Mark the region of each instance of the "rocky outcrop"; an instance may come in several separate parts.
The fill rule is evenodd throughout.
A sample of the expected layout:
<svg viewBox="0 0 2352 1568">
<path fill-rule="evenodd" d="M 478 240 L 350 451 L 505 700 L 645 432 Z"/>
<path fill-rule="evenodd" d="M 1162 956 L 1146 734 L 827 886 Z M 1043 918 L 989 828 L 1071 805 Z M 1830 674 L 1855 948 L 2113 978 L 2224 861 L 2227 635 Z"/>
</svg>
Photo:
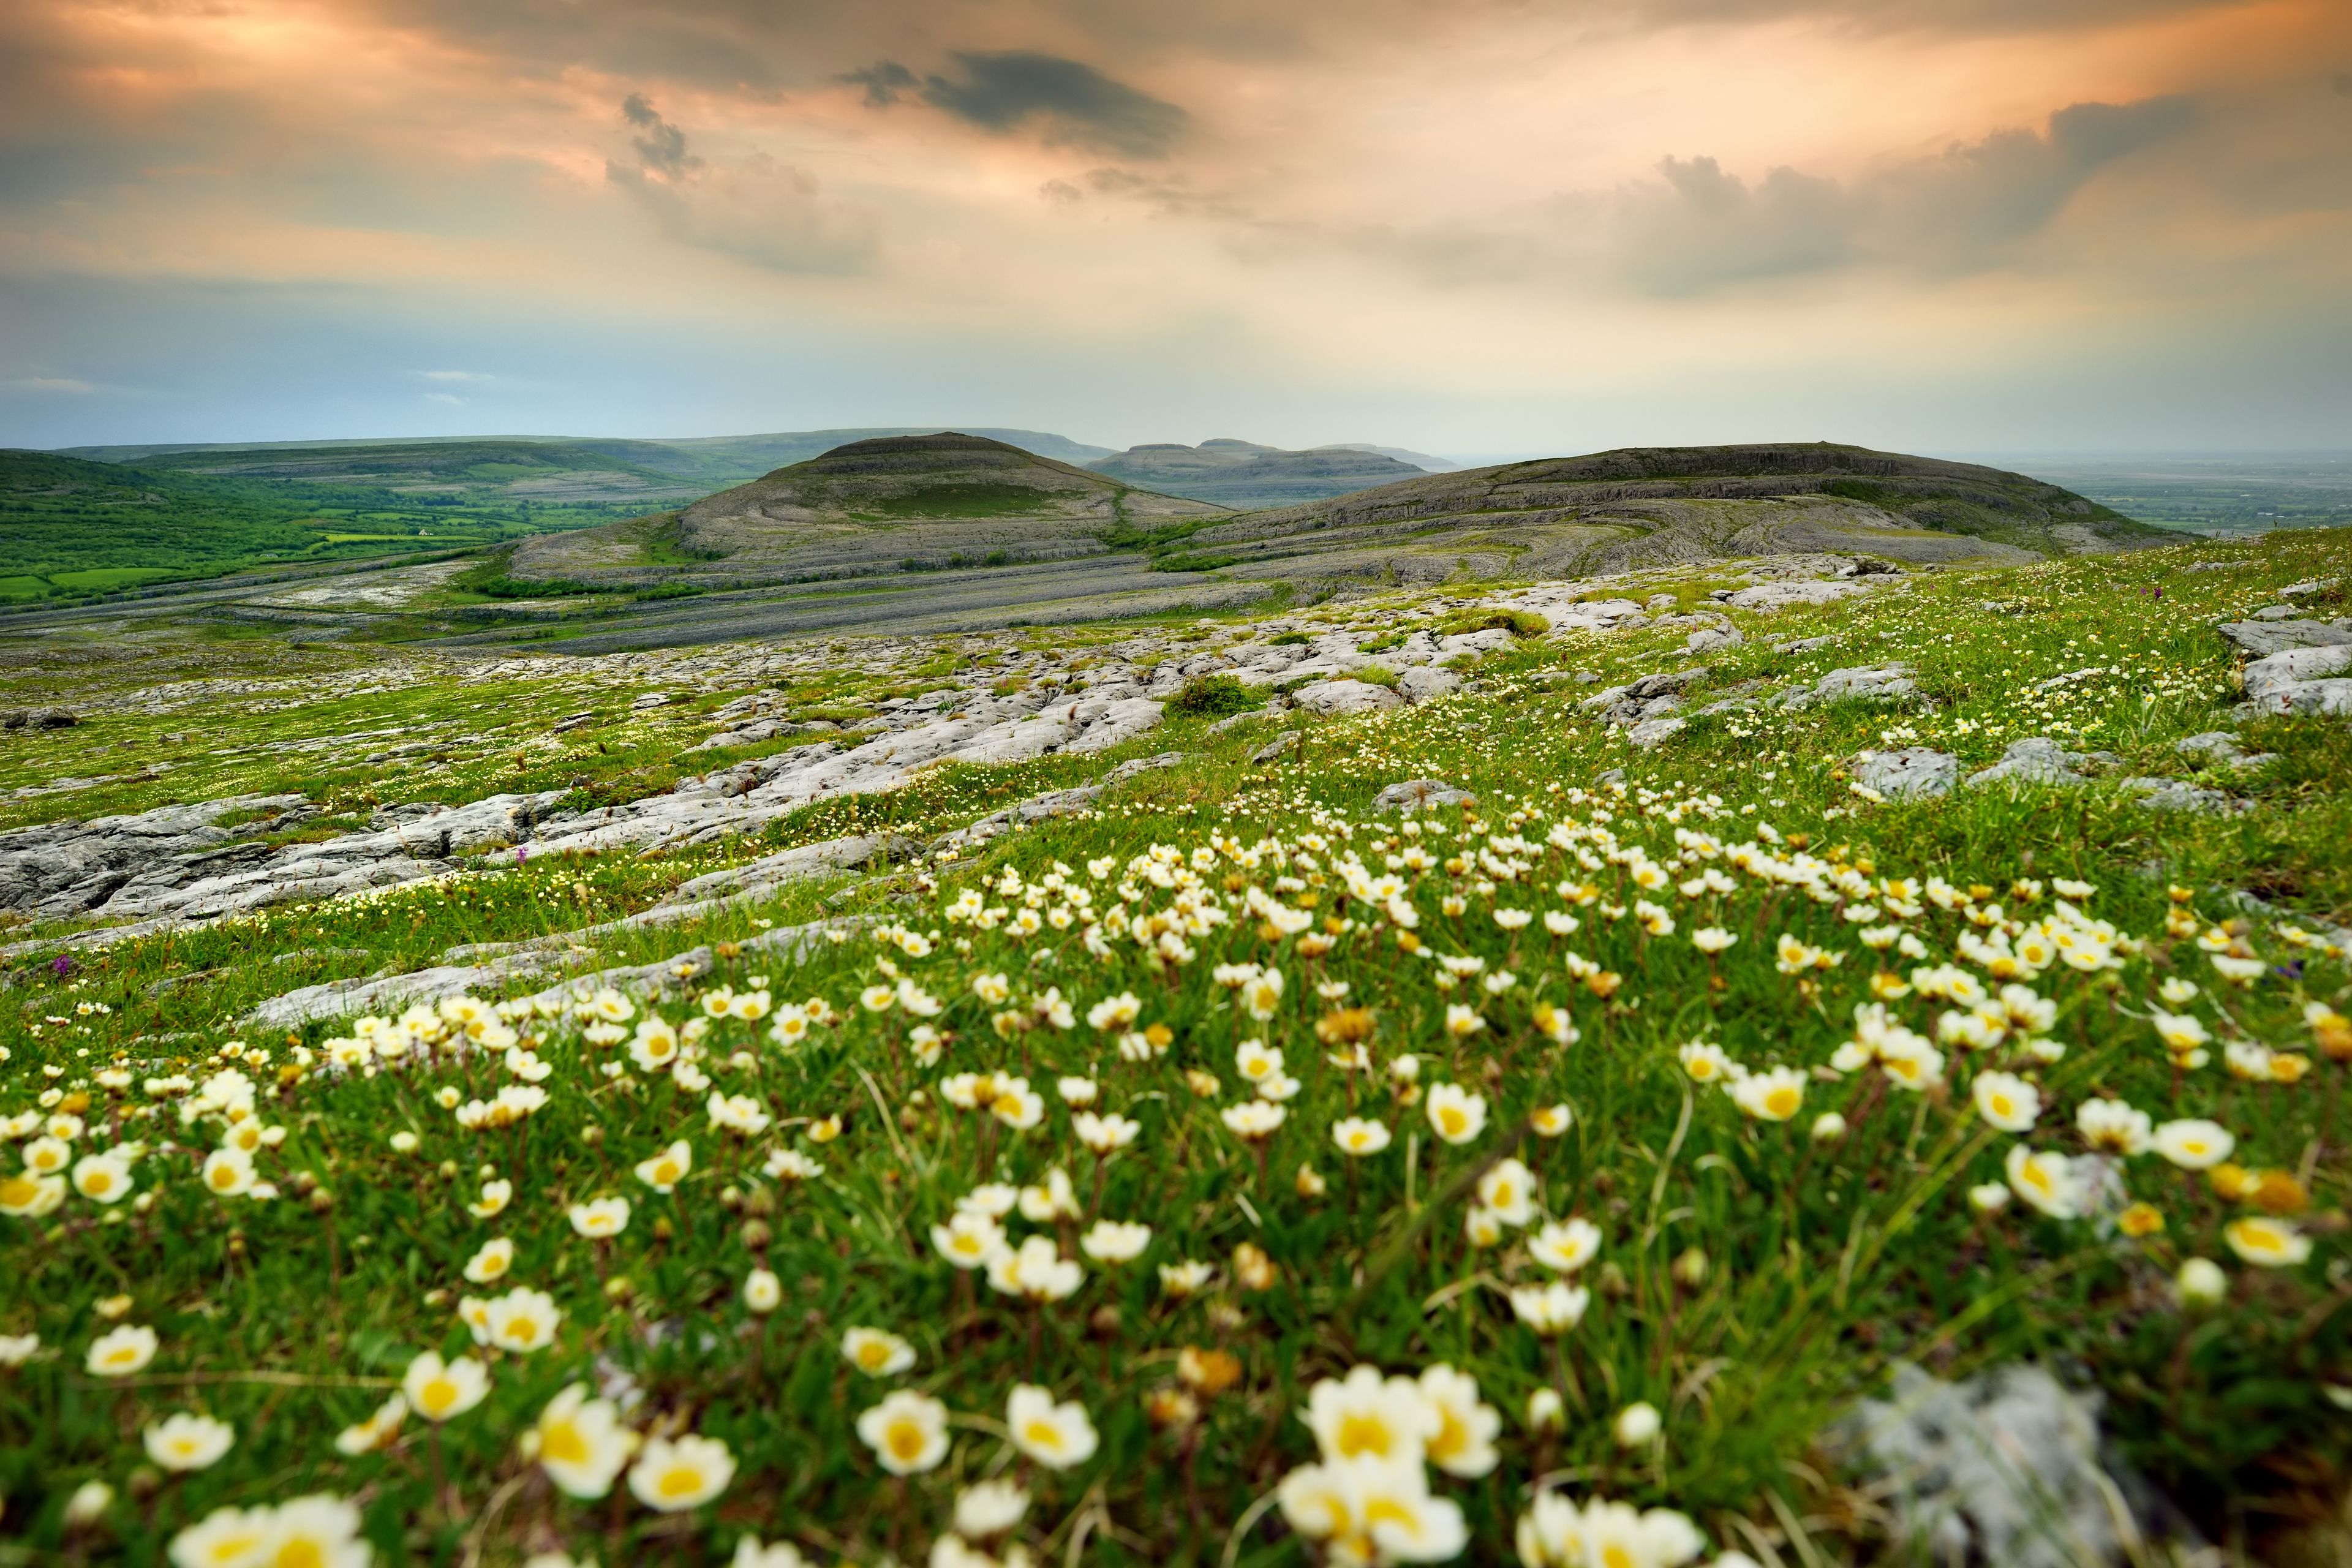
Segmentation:
<svg viewBox="0 0 2352 1568">
<path fill-rule="evenodd" d="M 1801 708 L 1829 701 L 1907 702 L 1916 700 L 1919 695 L 1910 665 L 1892 662 L 1882 666 L 1844 668 L 1832 670 L 1821 677 L 1812 688 L 1793 689 L 1782 699 L 1783 707 Z"/>
<path fill-rule="evenodd" d="M 1958 760 L 1954 755 L 1925 747 L 1911 747 L 1892 751 L 1862 752 L 1853 772 L 1853 783 L 1890 801 L 1938 797 L 1949 794 L 1958 781 Z"/>
<path fill-rule="evenodd" d="M 1376 711 L 1402 707 L 1405 700 L 1393 689 L 1350 679 L 1340 679 L 1316 682 L 1297 689 L 1291 695 L 1299 707 L 1322 716 Z"/>
<path fill-rule="evenodd" d="M 1435 779 L 1412 779 L 1387 785 L 1373 798 L 1372 808 L 1376 814 L 1408 809 L 1422 810 L 1443 805 L 1475 803 L 1475 796 L 1468 792 Z"/>
<path fill-rule="evenodd" d="M 1998 784 L 2019 784 L 2071 785 L 2086 782 L 2079 769 L 2087 766 L 2116 766 L 2119 760 L 2108 752 L 2075 752 L 2067 751 L 2048 737 L 2027 737 L 2011 742 L 2000 762 L 1968 777 L 1968 785 L 1978 788 Z"/>
<path fill-rule="evenodd" d="M 168 806 L 135 815 L 57 822 L 0 833 L 0 907 L 41 918 L 68 918 L 97 910 L 134 882 L 152 883 L 160 877 L 179 873 L 201 877 L 205 869 L 267 858 L 269 851 L 257 840 L 313 815 L 316 808 L 300 795 L 247 795 L 191 805 Z"/>
</svg>

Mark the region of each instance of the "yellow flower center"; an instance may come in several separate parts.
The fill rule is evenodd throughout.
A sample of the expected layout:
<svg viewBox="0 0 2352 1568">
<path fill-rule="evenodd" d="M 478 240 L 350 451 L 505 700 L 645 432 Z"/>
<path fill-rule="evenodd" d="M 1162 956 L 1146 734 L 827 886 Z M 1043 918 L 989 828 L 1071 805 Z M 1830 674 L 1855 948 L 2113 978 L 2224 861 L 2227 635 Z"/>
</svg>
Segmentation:
<svg viewBox="0 0 2352 1568">
<path fill-rule="evenodd" d="M 84 1184 L 86 1191 L 93 1195 L 102 1194 L 110 1189 L 112 1183 L 111 1175 L 101 1166 L 89 1172 L 85 1177 Z"/>
<path fill-rule="evenodd" d="M 1794 1113 L 1800 1103 L 1801 1098 L 1800 1091 L 1791 1087 L 1782 1086 L 1769 1092 L 1765 1100 L 1766 1110 L 1775 1116 L 1785 1117 Z"/>
<path fill-rule="evenodd" d="M 661 1496 L 668 1500 L 688 1496 L 702 1489 L 704 1478 L 697 1468 L 682 1465 L 670 1467 L 661 1474 L 656 1489 Z"/>
<path fill-rule="evenodd" d="M 1035 1419 L 1027 1424 L 1024 1434 L 1028 1443 L 1033 1447 L 1058 1452 L 1065 1447 L 1063 1436 L 1057 1426 L 1042 1419 Z"/>
<path fill-rule="evenodd" d="M 435 1415 L 448 1409 L 457 1403 L 459 1394 L 454 1383 L 445 1377 L 433 1380 L 425 1384 L 420 1392 L 419 1404 L 428 1415 Z"/>
<path fill-rule="evenodd" d="M 228 1564 L 244 1561 L 264 1539 L 259 1532 L 248 1534 L 227 1536 L 214 1542 L 209 1554 L 215 1563 Z"/>
<path fill-rule="evenodd" d="M 1466 1115 L 1458 1109 L 1448 1107 L 1440 1111 L 1443 1130 L 1449 1133 L 1460 1133 L 1465 1130 L 1467 1120 Z"/>
<path fill-rule="evenodd" d="M 1391 1451 L 1392 1436 L 1384 1421 L 1373 1415 L 1351 1414 L 1342 1418 L 1338 1430 L 1335 1446 L 1342 1457 L 1351 1457 L 1367 1452 L 1385 1456 Z"/>
<path fill-rule="evenodd" d="M 927 1435 L 920 1426 L 910 1421 L 901 1421 L 891 1425 L 886 1436 L 887 1445 L 893 1456 L 903 1462 L 911 1462 L 920 1455 L 926 1446 Z"/>
<path fill-rule="evenodd" d="M 271 1568 L 326 1568 L 328 1560 L 325 1549 L 314 1537 L 296 1536 L 282 1542 L 271 1560 Z"/>
<path fill-rule="evenodd" d="M 0 1180 L 0 1204 L 12 1207 L 28 1206 L 38 1194 L 38 1184 L 29 1176 L 20 1174 Z"/>
<path fill-rule="evenodd" d="M 1638 1568 L 1634 1556 L 1624 1545 L 1612 1542 L 1601 1547 L 1601 1557 L 1604 1568 Z"/>
<path fill-rule="evenodd" d="M 567 1419 L 557 1422 L 542 1430 L 541 1447 L 541 1458 L 561 1463 L 578 1464 L 586 1462 L 591 1456 L 589 1445 L 574 1422 Z"/>
</svg>

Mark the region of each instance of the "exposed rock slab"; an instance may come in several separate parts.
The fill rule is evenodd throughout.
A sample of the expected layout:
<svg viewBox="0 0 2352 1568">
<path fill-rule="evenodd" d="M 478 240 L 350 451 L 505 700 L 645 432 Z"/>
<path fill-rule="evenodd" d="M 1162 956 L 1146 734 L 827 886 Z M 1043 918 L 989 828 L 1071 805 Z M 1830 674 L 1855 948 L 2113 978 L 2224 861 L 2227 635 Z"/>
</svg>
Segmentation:
<svg viewBox="0 0 2352 1568">
<path fill-rule="evenodd" d="M 1958 764 L 1956 756 L 1927 747 L 1912 747 L 1891 751 L 1862 753 L 1853 773 L 1854 782 L 1892 801 L 1937 797 L 1948 795 L 1958 783 Z"/>
<path fill-rule="evenodd" d="M 1292 693 L 1297 705 L 1318 715 L 1327 716 L 1385 710 L 1404 706 L 1404 699 L 1395 690 L 1388 687 L 1353 679 L 1344 679 L 1315 682 Z"/>
<path fill-rule="evenodd" d="M 1439 780 L 1430 779 L 1412 779 L 1387 785 L 1374 798 L 1371 808 L 1377 813 L 1405 809 L 1427 809 L 1437 806 L 1475 802 L 1475 795 Z"/>
<path fill-rule="evenodd" d="M 2117 759 L 2106 752 L 2071 752 L 2048 737 L 2025 737 L 2011 742 L 2000 762 L 1969 776 L 1967 782 L 1971 788 L 1998 784 L 2069 785 L 2086 782 L 2078 769 L 2092 765 L 2116 766 Z"/>
</svg>

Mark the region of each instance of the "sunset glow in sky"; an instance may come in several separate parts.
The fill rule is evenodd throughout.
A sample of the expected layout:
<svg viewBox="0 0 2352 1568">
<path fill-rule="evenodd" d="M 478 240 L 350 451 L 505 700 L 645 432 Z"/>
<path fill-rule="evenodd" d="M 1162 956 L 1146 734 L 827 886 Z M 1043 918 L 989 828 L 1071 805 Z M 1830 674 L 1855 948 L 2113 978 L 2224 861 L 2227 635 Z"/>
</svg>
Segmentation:
<svg viewBox="0 0 2352 1568">
<path fill-rule="evenodd" d="M 1717 439 L 1832 438 L 1924 451 L 2352 447 L 2352 4 L 2326 0 L 20 0 L 0 8 L 0 445 L 501 432 L 664 435 L 924 423 L 1031 426 L 1109 445 L 1231 435 L 1292 445 L 1364 439 L 1467 455 Z"/>
</svg>

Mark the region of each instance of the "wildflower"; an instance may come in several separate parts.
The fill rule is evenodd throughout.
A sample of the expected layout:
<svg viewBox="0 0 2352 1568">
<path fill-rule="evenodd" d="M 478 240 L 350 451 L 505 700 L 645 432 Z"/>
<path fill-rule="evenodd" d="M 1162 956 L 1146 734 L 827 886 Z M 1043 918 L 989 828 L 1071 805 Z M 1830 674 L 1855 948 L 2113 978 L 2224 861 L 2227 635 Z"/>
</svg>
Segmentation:
<svg viewBox="0 0 2352 1568">
<path fill-rule="evenodd" d="M 63 1178 L 53 1176 L 37 1176 L 19 1173 L 0 1178 L 0 1215 L 24 1218 L 38 1218 L 52 1213 L 62 1205 L 68 1185 Z"/>
<path fill-rule="evenodd" d="M 2005 1164 L 2009 1186 L 2030 1205 L 2053 1218 L 2066 1219 L 2080 1217 L 2083 1194 L 2070 1161 L 2064 1155 L 2053 1152 L 2035 1152 L 2021 1143 L 2011 1146 Z"/>
<path fill-rule="evenodd" d="M 494 1217 L 504 1211 L 512 1199 L 513 1188 L 510 1181 L 499 1179 L 485 1182 L 480 1190 L 480 1199 L 467 1205 L 468 1213 L 478 1218 Z"/>
<path fill-rule="evenodd" d="M 1499 1413 L 1481 1402 L 1475 1379 L 1443 1363 L 1425 1368 L 1419 1381 L 1422 1394 L 1439 1419 L 1437 1429 L 1425 1445 L 1428 1462 L 1450 1475 L 1472 1479 L 1493 1470 L 1500 1457 L 1493 1442 L 1501 1426 Z"/>
<path fill-rule="evenodd" d="M 464 1267 L 464 1278 L 472 1284 L 489 1284 L 505 1276 L 511 1268 L 514 1253 L 514 1244 L 510 1239 L 500 1237 L 484 1243 Z"/>
<path fill-rule="evenodd" d="M 1569 1285 L 1556 1279 L 1547 1285 L 1524 1286 L 1511 1290 L 1511 1310 L 1530 1329 L 1549 1339 L 1552 1335 L 1564 1333 L 1584 1321 L 1584 1309 L 1591 1303 L 1592 1293 L 1580 1285 Z"/>
<path fill-rule="evenodd" d="M 1486 1022 L 1472 1006 L 1461 1004 L 1454 1004 L 1447 1006 L 1444 1026 L 1448 1035 L 1457 1040 L 1465 1039 L 1486 1029 Z"/>
<path fill-rule="evenodd" d="M 617 1405 L 610 1398 L 592 1398 L 587 1384 L 574 1381 L 552 1399 L 520 1442 L 526 1458 L 535 1460 L 559 1489 L 576 1500 L 594 1500 L 609 1495 L 613 1482 L 638 1446 L 638 1436 L 622 1424 Z"/>
<path fill-rule="evenodd" d="M 2138 1238 L 2161 1233 L 2167 1225 L 2163 1214 L 2151 1205 L 2144 1202 L 2138 1202 L 2126 1206 L 2117 1216 L 2117 1227 L 2126 1237 Z"/>
<path fill-rule="evenodd" d="M 1098 1437 L 1085 1408 L 1076 1402 L 1055 1403 L 1046 1388 L 1017 1384 L 1009 1397 L 1006 1421 L 1013 1445 L 1031 1459 L 1052 1469 L 1066 1469 L 1085 1462 L 1096 1452 Z"/>
<path fill-rule="evenodd" d="M 1122 993 L 1097 1004 L 1088 1009 L 1087 1016 L 1087 1023 L 1096 1029 L 1107 1031 L 1125 1028 L 1132 1024 L 1139 1015 L 1141 1002 L 1131 993 Z"/>
<path fill-rule="evenodd" d="M 1468 1544 L 1468 1531 L 1459 1507 L 1449 1500 L 1431 1497 L 1421 1464 L 1398 1465 L 1373 1458 L 1338 1460 L 1328 1459 L 1297 1468 L 1286 1476 L 1276 1493 L 1286 1519 L 1301 1536 L 1327 1543 L 1324 1555 L 1331 1562 L 1355 1563 L 1444 1561 L 1459 1555 Z"/>
<path fill-rule="evenodd" d="M 945 1225 L 933 1225 L 930 1234 L 933 1245 L 940 1255 L 955 1268 L 967 1270 L 986 1266 L 990 1260 L 1008 1247 L 1005 1233 L 994 1219 L 983 1214 L 959 1209 Z"/>
<path fill-rule="evenodd" d="M 2004 1131 L 2021 1133 L 2030 1131 L 2040 1114 L 2040 1095 L 2034 1086 L 2013 1075 L 2002 1072 L 1979 1072 L 1972 1084 L 1972 1097 L 1979 1115 L 1990 1124 Z"/>
<path fill-rule="evenodd" d="M 1737 942 L 1738 937 L 1724 928 L 1712 926 L 1698 929 L 1692 933 L 1691 940 L 1693 946 L 1710 957 L 1719 954 Z"/>
<path fill-rule="evenodd" d="M 1310 1391 L 1308 1407 L 1300 1416 L 1311 1429 L 1326 1461 L 1369 1457 L 1415 1468 L 1423 1461 L 1428 1442 L 1437 1436 L 1443 1422 L 1416 1383 L 1402 1376 L 1384 1377 L 1377 1368 L 1360 1363 L 1342 1379 L 1320 1379 Z"/>
<path fill-rule="evenodd" d="M 2000 1183 L 1987 1183 L 1970 1186 L 1967 1198 L 1972 1208 L 1981 1214 L 1993 1214 L 2005 1210 L 2011 1198 L 2011 1188 Z"/>
<path fill-rule="evenodd" d="M 481 1402 L 488 1392 L 489 1379 L 481 1363 L 467 1355 L 447 1363 L 436 1352 L 427 1351 L 412 1360 L 404 1375 L 402 1388 L 413 1411 L 437 1425 L 469 1410 Z"/>
<path fill-rule="evenodd" d="M 764 1268 L 753 1268 L 746 1277 L 742 1289 L 746 1308 L 755 1314 L 764 1315 L 776 1310 L 782 1300 L 782 1282 L 772 1271 Z"/>
<path fill-rule="evenodd" d="M 2203 1258 L 2192 1257 L 2183 1263 L 2176 1278 L 2175 1290 L 2183 1306 L 2193 1309 L 2204 1309 L 2218 1305 L 2228 1296 L 2229 1279 L 2219 1266 Z"/>
<path fill-rule="evenodd" d="M 1024 1516 L 1029 1505 L 1029 1495 L 1014 1482 L 1004 1480 L 982 1480 L 962 1489 L 954 1500 L 951 1526 L 958 1536 L 982 1542 L 1016 1527 Z"/>
<path fill-rule="evenodd" d="M 86 1355 L 86 1370 L 93 1376 L 114 1377 L 131 1375 L 142 1370 L 152 1362 L 159 1347 L 159 1339 L 153 1329 L 140 1325 L 127 1325 L 112 1330 L 93 1341 Z"/>
<path fill-rule="evenodd" d="M 1235 1057 L 1236 1069 L 1244 1079 L 1254 1084 L 1282 1074 L 1284 1057 L 1281 1051 L 1268 1047 L 1262 1039 L 1251 1039 L 1243 1042 L 1237 1048 Z"/>
<path fill-rule="evenodd" d="M 1637 1402 L 1622 1408 L 1614 1418 L 1612 1427 L 1612 1436 L 1620 1447 L 1629 1448 L 1644 1447 L 1655 1440 L 1662 1428 L 1662 1419 L 1655 1406 L 1646 1402 Z"/>
<path fill-rule="evenodd" d="M 1312 1200 L 1321 1198 L 1327 1190 L 1327 1183 L 1310 1163 L 1301 1162 L 1294 1179 L 1294 1188 L 1302 1199 Z"/>
<path fill-rule="evenodd" d="M 1066 1172 L 1056 1167 L 1049 1171 L 1044 1184 L 1025 1186 L 1020 1192 L 1018 1205 L 1023 1216 L 1036 1224 L 1050 1224 L 1059 1219 L 1076 1217 L 1079 1211 L 1073 1186 Z"/>
<path fill-rule="evenodd" d="M 1075 1292 L 1084 1280 L 1082 1268 L 1074 1260 L 1062 1259 L 1053 1242 L 1045 1237 L 1031 1236 L 1018 1248 L 1002 1247 L 985 1262 L 991 1289 L 1042 1305 L 1065 1299 Z"/>
<path fill-rule="evenodd" d="M 1025 1131 L 1038 1125 L 1043 1119 L 1045 1108 L 1043 1096 L 1032 1089 L 1025 1078 L 1014 1078 L 1002 1084 L 990 1110 L 999 1122 L 1015 1131 Z"/>
<path fill-rule="evenodd" d="M 1434 1084 L 1428 1094 L 1427 1116 L 1437 1135 L 1449 1144 L 1464 1145 L 1478 1137 L 1486 1125 L 1487 1108 L 1485 1097 L 1469 1093 L 1456 1084 Z"/>
<path fill-rule="evenodd" d="M 1350 1117 L 1337 1121 L 1332 1127 L 1334 1142 L 1340 1152 L 1350 1156 L 1362 1157 L 1377 1153 L 1391 1146 L 1391 1135 L 1386 1125 L 1380 1121 Z"/>
<path fill-rule="evenodd" d="M 1542 1386 L 1529 1394 L 1523 1420 L 1530 1432 L 1539 1435 L 1556 1434 L 1565 1429 L 1566 1415 L 1564 1403 L 1558 1390 Z"/>
<path fill-rule="evenodd" d="M 630 1220 L 630 1205 L 626 1198 L 612 1197 L 571 1205 L 568 1214 L 572 1228 L 582 1237 L 592 1239 L 608 1239 L 625 1231 Z"/>
<path fill-rule="evenodd" d="M 1589 1264 L 1599 1251 L 1603 1238 L 1597 1226 L 1581 1217 L 1573 1217 L 1564 1222 L 1547 1222 L 1528 1242 L 1529 1256 L 1539 1264 L 1560 1273 L 1573 1273 Z"/>
<path fill-rule="evenodd" d="M 191 1472 L 206 1468 L 226 1454 L 235 1440 L 234 1427 L 208 1415 L 181 1412 L 147 1427 L 142 1436 L 148 1457 L 163 1468 L 176 1472 Z"/>
<path fill-rule="evenodd" d="M 64 1523 L 71 1530 L 89 1529 L 102 1521 L 111 1507 L 115 1497 L 114 1488 L 103 1481 L 93 1479 L 84 1482 L 69 1495 L 63 1514 Z"/>
<path fill-rule="evenodd" d="M 1244 984 L 1241 989 L 1242 1001 L 1252 1017 L 1260 1021 L 1271 1020 L 1277 1009 L 1286 985 L 1280 970 L 1268 969 Z"/>
<path fill-rule="evenodd" d="M 408 1395 L 395 1393 L 376 1408 L 366 1419 L 346 1427 L 335 1435 L 335 1453 L 350 1455 L 373 1454 L 400 1434 L 401 1424 L 408 1419 Z"/>
<path fill-rule="evenodd" d="M 2245 1215 L 2224 1226 L 2224 1238 L 2242 1261 L 2264 1268 L 2290 1267 L 2301 1264 L 2310 1257 L 2312 1243 L 2293 1226 L 2264 1215 Z"/>
<path fill-rule="evenodd" d="M 1215 1276 L 1212 1265 L 1195 1260 L 1187 1259 L 1172 1264 L 1159 1265 L 1159 1275 L 1163 1293 L 1176 1300 L 1185 1300 L 1207 1289 Z"/>
<path fill-rule="evenodd" d="M 894 1375 L 913 1366 L 917 1357 L 913 1347 L 902 1338 L 877 1328 L 855 1327 L 846 1331 L 842 1342 L 843 1356 L 864 1374 L 878 1377 Z"/>
<path fill-rule="evenodd" d="M 511 1352 L 526 1353 L 541 1349 L 552 1342 L 562 1315 L 551 1297 L 543 1291 L 520 1287 L 486 1303 L 487 1342 Z"/>
<path fill-rule="evenodd" d="M 128 1195 L 131 1190 L 129 1163 L 120 1152 L 110 1152 L 82 1157 L 73 1167 L 71 1179 L 74 1189 L 89 1201 L 110 1205 Z"/>
<path fill-rule="evenodd" d="M 1538 1136 L 1549 1139 L 1563 1136 L 1573 1123 L 1573 1112 L 1569 1105 L 1563 1102 L 1536 1109 L 1529 1114 L 1529 1129 Z"/>
<path fill-rule="evenodd" d="M 2153 1142 L 2150 1116 L 2123 1101 L 2110 1099 L 2095 1098 L 2084 1100 L 2077 1110 L 2076 1123 L 2078 1131 L 2091 1147 L 2104 1152 L 2135 1156 L 2147 1151 Z"/>
<path fill-rule="evenodd" d="M 689 1434 L 674 1439 L 655 1436 L 646 1441 L 627 1477 L 630 1490 L 644 1505 L 661 1512 L 677 1512 L 695 1508 L 716 1498 L 729 1486 L 737 1464 L 726 1445 L 719 1439 Z"/>
<path fill-rule="evenodd" d="M 1720 1046 L 1712 1043 L 1694 1040 L 1678 1047 L 1677 1056 L 1686 1073 L 1696 1082 L 1706 1083 L 1717 1081 L 1728 1076 L 1731 1062 Z"/>
<path fill-rule="evenodd" d="M 1796 1068 L 1783 1066 L 1748 1076 L 1729 1086 L 1732 1098 L 1742 1112 L 1754 1119 L 1780 1122 L 1788 1121 L 1801 1108 L 1805 1079 Z"/>
<path fill-rule="evenodd" d="M 1268 1138 L 1280 1127 L 1286 1117 L 1286 1110 L 1283 1106 L 1255 1100 L 1227 1106 L 1219 1114 L 1227 1129 L 1245 1142 L 1255 1142 Z"/>
<path fill-rule="evenodd" d="M 361 1514 L 354 1505 L 330 1496 L 316 1494 L 296 1498 L 274 1508 L 220 1508 L 173 1537 L 167 1554 L 181 1568 L 221 1568 L 251 1563 L 270 1565 L 317 1564 L 323 1568 L 365 1568 L 371 1558 L 371 1546 L 360 1536 Z"/>
<path fill-rule="evenodd" d="M 690 1143 L 680 1138 L 665 1150 L 636 1164 L 635 1171 L 637 1178 L 658 1194 L 668 1194 L 692 1171 L 693 1154 Z"/>
<path fill-rule="evenodd" d="M 1827 1143 L 1841 1141 L 1846 1134 L 1848 1128 L 1847 1121 L 1840 1112 L 1825 1111 L 1815 1119 L 1810 1130 L 1810 1135 L 1814 1142 Z"/>
<path fill-rule="evenodd" d="M 707 1104 L 708 1116 L 714 1129 L 730 1131 L 745 1137 L 753 1137 L 765 1131 L 772 1120 L 763 1104 L 755 1097 L 739 1094 L 730 1096 L 714 1090 Z"/>
<path fill-rule="evenodd" d="M 225 1147 L 214 1150 L 205 1159 L 201 1170 L 201 1179 L 207 1189 L 216 1196 L 226 1197 L 245 1195 L 254 1188 L 256 1178 L 251 1153 L 240 1148 Z"/>
<path fill-rule="evenodd" d="M 947 1408 L 936 1398 L 908 1390 L 898 1390 L 886 1396 L 880 1404 L 862 1413 L 856 1423 L 858 1436 L 876 1454 L 884 1469 L 898 1477 L 925 1472 L 936 1468 L 948 1453 Z"/>
<path fill-rule="evenodd" d="M 2233 1135 L 2210 1121 L 2190 1119 L 2168 1121 L 2155 1128 L 2151 1144 L 2158 1154 L 2177 1167 L 2190 1170 L 2207 1170 L 2227 1159 L 2236 1145 Z"/>
<path fill-rule="evenodd" d="M 1535 1216 L 1536 1183 L 1532 1173 L 1517 1158 L 1507 1158 L 1492 1165 L 1480 1176 L 1476 1187 L 1479 1204 L 1501 1223 L 1514 1227 L 1525 1226 Z"/>
<path fill-rule="evenodd" d="M 1093 1079 L 1080 1077 L 1063 1077 L 1057 1079 L 1056 1090 L 1063 1102 L 1076 1110 L 1092 1106 L 1098 1095 L 1098 1086 Z"/>
</svg>

